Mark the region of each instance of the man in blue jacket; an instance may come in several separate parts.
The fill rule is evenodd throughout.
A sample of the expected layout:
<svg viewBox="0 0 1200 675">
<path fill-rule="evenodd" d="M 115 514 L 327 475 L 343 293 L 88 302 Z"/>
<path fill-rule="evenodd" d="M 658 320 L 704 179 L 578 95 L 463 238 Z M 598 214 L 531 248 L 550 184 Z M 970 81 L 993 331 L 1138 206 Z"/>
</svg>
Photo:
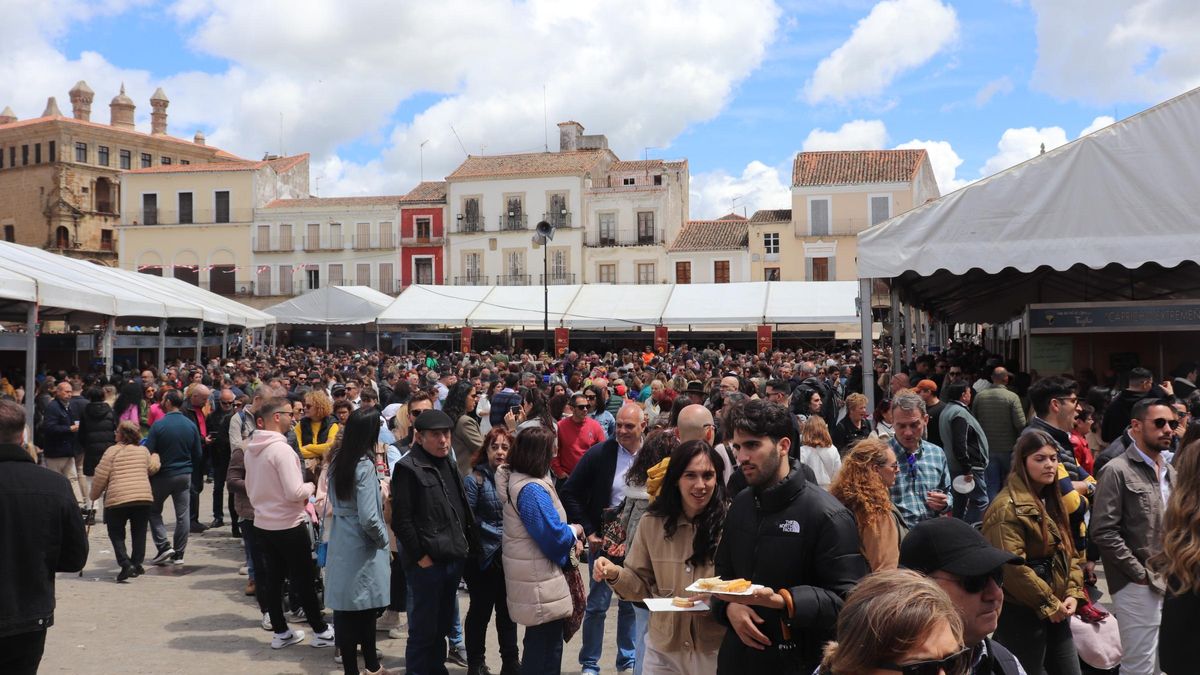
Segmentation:
<svg viewBox="0 0 1200 675">
<path fill-rule="evenodd" d="M 202 460 L 202 444 L 198 429 L 180 410 L 184 400 L 178 390 L 172 390 L 165 395 L 162 405 L 166 415 L 152 426 L 146 441 L 146 448 L 160 456 L 161 468 L 150 480 L 155 504 L 150 517 L 151 533 L 158 552 L 151 562 L 157 565 L 170 563 L 182 565 L 189 534 L 191 487 L 191 479 L 194 468 L 199 467 Z M 172 500 L 175 516 L 173 545 L 168 541 L 162 517 L 164 503 L 169 496 Z"/>
<path fill-rule="evenodd" d="M 45 405 L 40 429 L 47 468 L 69 479 L 77 473 L 75 456 L 79 449 L 77 438 L 80 418 L 72 405 L 73 388 L 69 381 L 63 380 L 55 386 L 53 399 Z"/>
</svg>

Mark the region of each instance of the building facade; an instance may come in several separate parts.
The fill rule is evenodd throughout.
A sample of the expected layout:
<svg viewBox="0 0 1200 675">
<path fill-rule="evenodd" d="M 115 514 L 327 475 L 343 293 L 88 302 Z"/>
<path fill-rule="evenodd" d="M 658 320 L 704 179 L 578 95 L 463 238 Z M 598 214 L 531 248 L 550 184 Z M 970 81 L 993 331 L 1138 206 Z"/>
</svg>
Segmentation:
<svg viewBox="0 0 1200 675">
<path fill-rule="evenodd" d="M 924 149 L 904 150 L 801 152 L 795 157 L 792 180 L 792 208 L 788 210 L 765 210 L 756 212 L 749 220 L 750 280 L 818 281 L 856 280 L 857 233 L 941 195 L 928 157 Z"/>
<path fill-rule="evenodd" d="M 439 285 L 447 283 L 445 258 L 447 195 L 447 183 L 443 181 L 425 181 L 400 199 L 400 209 L 401 245 L 399 291 L 412 284 Z"/>
<path fill-rule="evenodd" d="M 110 123 L 104 124 L 90 120 L 94 92 L 81 80 L 70 92 L 72 116 L 63 116 L 53 96 L 39 117 L 21 120 L 7 107 L 0 114 L 0 234 L 5 240 L 42 248 L 115 266 L 124 173 L 134 169 L 246 161 L 206 144 L 204 135 L 198 131 L 191 141 L 169 136 L 167 124 L 168 97 L 159 88 L 152 97 L 151 133 L 136 130 L 134 121 L 135 105 L 123 90 L 110 102 Z"/>
<path fill-rule="evenodd" d="M 257 278 L 252 233 L 258 209 L 276 200 L 307 197 L 309 181 L 308 154 L 282 158 L 268 158 L 258 162 L 220 162 L 186 165 L 164 165 L 127 171 L 122 177 L 118 252 L 121 267 L 149 274 L 175 277 L 223 295 L 254 295 Z"/>
<path fill-rule="evenodd" d="M 660 283 L 689 284 L 694 283 L 732 283 L 750 281 L 750 255 L 747 247 L 749 226 L 747 218 L 730 214 L 716 220 L 695 220 L 685 223 L 679 234 L 671 244 L 666 254 L 666 276 Z"/>
</svg>

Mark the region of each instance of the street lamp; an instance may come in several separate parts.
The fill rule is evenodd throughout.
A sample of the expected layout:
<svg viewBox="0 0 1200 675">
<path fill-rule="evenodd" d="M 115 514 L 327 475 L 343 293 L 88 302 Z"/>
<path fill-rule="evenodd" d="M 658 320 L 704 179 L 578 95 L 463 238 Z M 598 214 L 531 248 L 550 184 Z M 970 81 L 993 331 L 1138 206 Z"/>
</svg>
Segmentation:
<svg viewBox="0 0 1200 675">
<path fill-rule="evenodd" d="M 555 227 L 546 221 L 540 221 L 536 226 L 533 242 L 543 246 L 543 261 L 544 323 L 543 350 L 547 353 L 552 353 L 550 345 L 550 333 L 548 321 L 548 244 L 553 238 Z"/>
</svg>

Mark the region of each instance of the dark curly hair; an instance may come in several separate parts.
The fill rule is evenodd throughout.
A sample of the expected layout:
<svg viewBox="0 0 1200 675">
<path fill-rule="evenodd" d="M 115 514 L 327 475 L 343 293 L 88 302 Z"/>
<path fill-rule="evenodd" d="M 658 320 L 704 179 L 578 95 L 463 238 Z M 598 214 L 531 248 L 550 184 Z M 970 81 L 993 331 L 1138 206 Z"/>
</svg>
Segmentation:
<svg viewBox="0 0 1200 675">
<path fill-rule="evenodd" d="M 684 517 L 683 498 L 679 488 L 680 479 L 694 457 L 703 454 L 707 455 L 716 473 L 714 491 L 705 509 L 694 518 L 695 531 L 691 556 L 685 561 L 689 564 L 699 566 L 713 561 L 719 541 L 728 507 L 726 490 L 722 478 L 726 461 L 715 449 L 703 440 L 684 442 L 673 450 L 661 488 L 656 499 L 650 506 L 647 513 L 664 518 L 664 531 L 667 539 L 675 535 L 680 517 Z"/>
</svg>

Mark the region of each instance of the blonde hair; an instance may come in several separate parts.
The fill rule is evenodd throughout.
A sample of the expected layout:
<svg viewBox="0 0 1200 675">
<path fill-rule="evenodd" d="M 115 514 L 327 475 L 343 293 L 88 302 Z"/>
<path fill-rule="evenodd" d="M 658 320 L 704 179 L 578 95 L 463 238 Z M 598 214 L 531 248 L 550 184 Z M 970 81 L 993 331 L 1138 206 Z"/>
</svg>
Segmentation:
<svg viewBox="0 0 1200 675">
<path fill-rule="evenodd" d="M 811 415 L 804 425 L 801 438 L 801 445 L 817 448 L 826 448 L 832 446 L 832 441 L 827 424 L 822 418 L 816 415 Z"/>
<path fill-rule="evenodd" d="M 1173 595 L 1200 592 L 1200 440 L 1189 444 L 1175 455 L 1173 462 L 1176 472 L 1176 480 L 1162 520 L 1163 538 L 1162 550 L 1150 559 L 1151 568 L 1165 576 L 1169 592 Z"/>
<path fill-rule="evenodd" d="M 116 429 L 115 438 L 117 443 L 128 445 L 137 445 L 141 440 L 141 436 L 140 427 L 137 423 L 127 420 L 120 422 Z"/>
<path fill-rule="evenodd" d="M 890 446 L 887 442 L 875 437 L 868 437 L 855 443 L 848 454 L 843 458 L 841 467 L 829 487 L 830 493 L 852 511 L 860 527 L 879 523 L 891 514 L 892 504 L 889 491 L 876 469 L 887 464 Z"/>
<path fill-rule="evenodd" d="M 865 409 L 868 404 L 868 399 L 864 394 L 858 393 L 852 393 L 846 397 L 845 402 L 847 409 L 857 406 L 861 406 Z"/>
<path fill-rule="evenodd" d="M 874 573 L 862 579 L 846 599 L 837 619 L 836 630 L 837 641 L 825 645 L 821 671 L 833 675 L 852 675 L 877 669 L 880 663 L 896 663 L 925 640 L 942 624 L 948 626 L 957 642 L 962 645 L 963 624 L 957 610 L 945 592 L 933 581 L 911 570 L 894 569 Z"/>
<path fill-rule="evenodd" d="M 322 390 L 317 389 L 307 392 L 304 396 L 304 403 L 313 408 L 310 414 L 305 416 L 309 419 L 318 421 L 323 420 L 332 414 L 332 401 L 328 395 Z"/>
</svg>

